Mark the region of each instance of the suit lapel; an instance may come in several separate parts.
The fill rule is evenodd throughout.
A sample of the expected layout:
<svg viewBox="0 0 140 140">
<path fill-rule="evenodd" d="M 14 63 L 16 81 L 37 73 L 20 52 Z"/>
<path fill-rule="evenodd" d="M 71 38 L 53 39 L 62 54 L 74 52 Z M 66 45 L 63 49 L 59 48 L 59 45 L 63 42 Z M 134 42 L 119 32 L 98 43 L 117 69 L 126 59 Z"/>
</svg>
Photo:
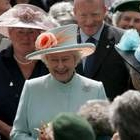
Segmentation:
<svg viewBox="0 0 140 140">
<path fill-rule="evenodd" d="M 99 69 L 106 59 L 106 58 L 109 54 L 110 52 L 114 47 L 115 41 L 114 37 L 110 34 L 109 30 L 109 26 L 105 24 L 105 25 L 101 34 L 98 44 L 95 54 L 94 59 L 94 61 L 91 69 L 92 73 L 91 77 L 90 78 L 94 77 L 98 71 Z"/>
<path fill-rule="evenodd" d="M 113 48 L 114 48 L 115 40 L 114 35 L 112 33 L 112 31 L 111 31 L 109 26 L 105 24 L 100 37 L 96 51 L 94 56 L 94 60 L 92 65 L 90 69 L 90 74 L 85 74 L 90 76 L 87 77 L 91 78 L 95 77 L 96 74 L 100 68 L 103 63 L 104 63 L 105 59 Z M 76 70 L 79 74 L 84 75 L 82 63 L 81 63 L 77 66 Z M 80 32 L 79 33 L 79 29 L 78 27 L 77 36 L 77 42 L 80 43 L 81 43 Z"/>
</svg>

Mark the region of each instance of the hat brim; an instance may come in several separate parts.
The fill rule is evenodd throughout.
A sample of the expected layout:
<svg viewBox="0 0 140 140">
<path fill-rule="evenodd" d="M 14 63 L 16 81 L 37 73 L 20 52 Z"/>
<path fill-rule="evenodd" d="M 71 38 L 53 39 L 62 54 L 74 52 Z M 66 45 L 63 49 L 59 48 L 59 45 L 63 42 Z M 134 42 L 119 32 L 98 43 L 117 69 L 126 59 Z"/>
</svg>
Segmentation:
<svg viewBox="0 0 140 140">
<path fill-rule="evenodd" d="M 64 52 L 73 51 L 79 51 L 81 55 L 82 58 L 87 56 L 91 54 L 95 51 L 96 48 L 94 44 L 92 43 L 84 43 L 80 44 L 76 44 L 68 45 L 66 47 L 62 46 L 64 47 L 58 47 L 50 48 L 39 50 L 27 55 L 26 58 L 30 60 L 37 60 L 42 59 L 42 55 L 46 55 L 51 54 Z"/>
<path fill-rule="evenodd" d="M 14 27 L 15 28 L 30 28 L 44 30 L 44 31 L 49 29 L 53 27 L 52 23 L 53 24 L 52 20 L 44 10 L 34 5 L 28 4 L 18 4 L 16 5 L 5 12 L 1 15 L 0 16 L 0 33 L 7 37 L 9 37 L 9 33 L 8 28 Z M 30 17 L 32 16 L 33 18 L 34 19 L 30 20 L 28 18 L 24 20 L 21 19 L 20 16 L 26 17 L 28 15 L 23 15 L 27 13 L 31 16 Z M 34 13 L 31 12 L 30 14 L 29 9 L 34 11 Z M 17 16 L 16 14 L 17 12 Z"/>
<path fill-rule="evenodd" d="M 0 33 L 4 35 L 4 36 L 9 38 L 9 33 L 8 29 L 11 27 L 12 28 L 28 28 L 41 30 L 45 30 L 45 29 L 39 26 L 35 25 L 26 25 L 25 23 L 23 27 L 22 22 L 20 25 L 20 22 L 14 25 L 1 25 L 0 23 Z M 48 29 L 46 26 L 46 31 Z"/>
<path fill-rule="evenodd" d="M 132 0 L 127 0 L 129 1 L 122 1 L 117 4 L 114 8 L 114 12 L 119 11 L 123 12 L 124 11 L 135 11 L 140 12 L 140 0 L 134 0 L 136 1 Z"/>
<path fill-rule="evenodd" d="M 135 70 L 139 73 L 140 73 L 140 64 L 134 56 L 134 51 L 123 51 L 116 47 L 115 50 L 116 48 L 116 50 L 125 61 L 126 62 Z"/>
</svg>

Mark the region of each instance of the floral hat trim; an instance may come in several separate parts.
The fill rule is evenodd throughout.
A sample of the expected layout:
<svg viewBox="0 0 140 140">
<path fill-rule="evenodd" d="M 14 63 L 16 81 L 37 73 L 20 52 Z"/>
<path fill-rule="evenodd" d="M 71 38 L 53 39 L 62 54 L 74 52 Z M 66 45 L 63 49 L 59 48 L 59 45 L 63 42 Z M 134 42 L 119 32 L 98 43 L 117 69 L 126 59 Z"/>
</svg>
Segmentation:
<svg viewBox="0 0 140 140">
<path fill-rule="evenodd" d="M 16 5 L 4 13 L 0 16 L 0 22 L 5 22 L 6 25 L 13 24 L 10 22 L 16 23 L 18 20 L 18 22 L 20 21 L 24 23 L 28 23 L 26 24 L 30 23 L 43 22 L 45 20 L 47 20 L 47 13 L 40 8 L 36 6 L 28 4 L 18 4 Z"/>
<path fill-rule="evenodd" d="M 31 22 L 32 22 L 36 20 L 41 22 L 42 21 L 41 17 L 42 13 L 38 11 L 35 11 L 28 7 L 24 8 L 26 9 L 20 9 L 17 11 L 16 9 L 13 13 L 13 15 L 15 18 L 19 18 L 22 22 L 28 22 L 26 23 Z"/>
<path fill-rule="evenodd" d="M 66 29 L 62 31 L 61 31 L 54 35 L 53 33 L 49 32 L 45 32 L 38 36 L 37 41 L 36 39 L 35 45 L 37 50 L 45 49 L 55 47 L 59 44 L 60 44 L 66 41 L 67 40 L 71 39 L 72 37 L 71 35 L 67 36 L 64 36 L 64 31 L 65 33 L 67 29 Z"/>
<path fill-rule="evenodd" d="M 9 33 L 8 29 L 11 27 L 18 28 L 31 28 L 36 29 L 43 30 L 45 31 L 54 27 L 55 27 L 59 26 L 58 22 L 55 21 L 52 17 L 48 16 L 48 14 L 42 9 L 36 6 L 29 4 L 17 4 L 5 12 L 1 15 L 0 16 L 0 33 L 9 38 Z"/>
<path fill-rule="evenodd" d="M 48 54 L 64 52 L 69 51 L 79 51 L 81 55 L 81 58 L 91 54 L 95 51 L 96 48 L 94 44 L 92 43 L 85 43 L 77 44 L 77 28 L 78 28 L 77 24 L 68 24 L 70 25 L 66 25 L 54 28 L 49 30 L 45 32 L 40 34 L 37 38 L 35 42 L 36 49 L 37 50 L 32 53 L 27 55 L 26 58 L 29 59 L 42 59 L 42 55 L 48 55 Z"/>
</svg>

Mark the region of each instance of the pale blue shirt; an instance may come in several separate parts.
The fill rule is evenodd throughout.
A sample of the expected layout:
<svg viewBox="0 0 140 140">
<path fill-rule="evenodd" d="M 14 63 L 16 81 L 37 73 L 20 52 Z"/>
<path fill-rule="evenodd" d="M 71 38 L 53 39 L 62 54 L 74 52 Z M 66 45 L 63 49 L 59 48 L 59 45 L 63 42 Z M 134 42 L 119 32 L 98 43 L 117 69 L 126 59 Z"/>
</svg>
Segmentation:
<svg viewBox="0 0 140 140">
<path fill-rule="evenodd" d="M 104 21 L 101 27 L 98 31 L 98 32 L 93 35 L 92 37 L 98 41 L 99 41 L 100 36 L 102 31 L 104 27 Z M 80 27 L 81 42 L 83 43 L 86 42 L 89 37 L 89 36 L 84 33 L 81 29 Z"/>
</svg>

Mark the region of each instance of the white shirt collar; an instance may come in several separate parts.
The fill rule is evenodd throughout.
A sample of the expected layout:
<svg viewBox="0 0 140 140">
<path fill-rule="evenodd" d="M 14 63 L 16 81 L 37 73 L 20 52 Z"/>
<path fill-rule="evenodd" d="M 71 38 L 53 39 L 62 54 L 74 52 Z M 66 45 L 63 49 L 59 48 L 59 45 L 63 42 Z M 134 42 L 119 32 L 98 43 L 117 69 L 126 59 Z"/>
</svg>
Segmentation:
<svg viewBox="0 0 140 140">
<path fill-rule="evenodd" d="M 104 21 L 101 27 L 98 31 L 98 32 L 91 37 L 95 38 L 98 42 L 99 39 L 104 26 Z M 86 35 L 80 28 L 81 40 L 81 42 L 86 42 L 86 41 L 89 37 L 90 36 Z"/>
</svg>

